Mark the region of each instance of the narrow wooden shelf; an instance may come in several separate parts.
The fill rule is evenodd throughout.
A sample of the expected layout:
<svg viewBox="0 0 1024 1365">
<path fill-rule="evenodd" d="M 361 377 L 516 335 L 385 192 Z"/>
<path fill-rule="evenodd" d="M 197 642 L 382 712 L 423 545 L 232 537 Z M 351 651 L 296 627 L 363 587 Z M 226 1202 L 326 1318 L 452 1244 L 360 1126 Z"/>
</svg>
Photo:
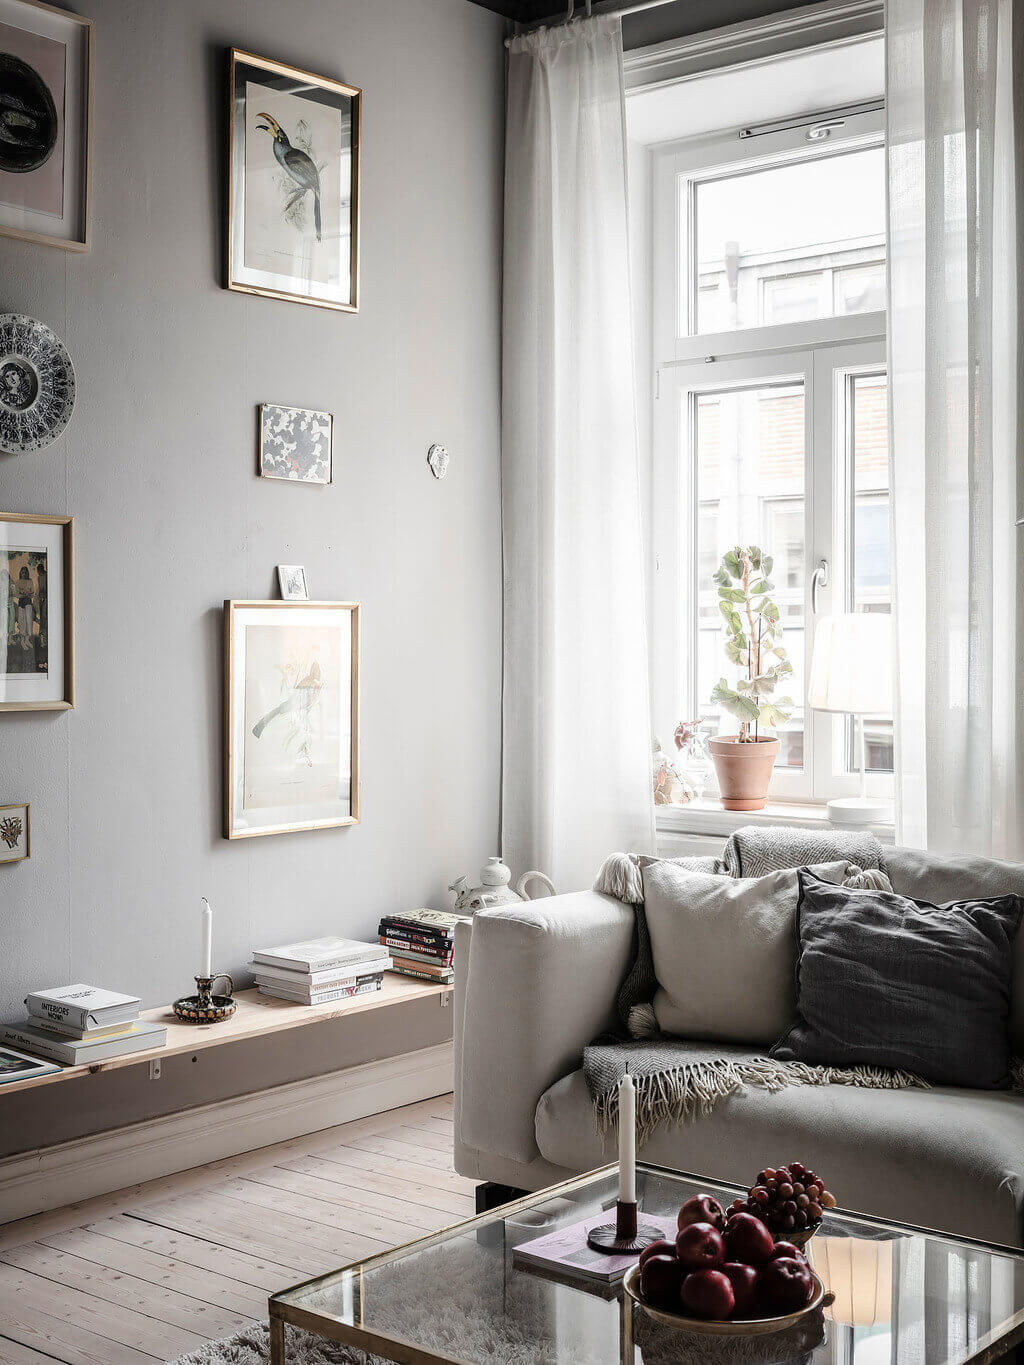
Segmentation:
<svg viewBox="0 0 1024 1365">
<path fill-rule="evenodd" d="M 167 1025 L 167 1039 L 164 1046 L 84 1065 L 65 1067 L 59 1072 L 0 1085 L 0 1097 L 18 1091 L 148 1062 L 154 1059 L 195 1052 L 222 1045 L 435 996 L 441 1002 L 452 993 L 452 987 L 388 973 L 379 991 L 319 1005 L 305 1006 L 262 995 L 254 988 L 236 994 L 237 1010 L 231 1018 L 220 1023 L 205 1025 L 188 1025 L 176 1019 L 168 1005 L 142 1012 L 141 1020 Z"/>
</svg>

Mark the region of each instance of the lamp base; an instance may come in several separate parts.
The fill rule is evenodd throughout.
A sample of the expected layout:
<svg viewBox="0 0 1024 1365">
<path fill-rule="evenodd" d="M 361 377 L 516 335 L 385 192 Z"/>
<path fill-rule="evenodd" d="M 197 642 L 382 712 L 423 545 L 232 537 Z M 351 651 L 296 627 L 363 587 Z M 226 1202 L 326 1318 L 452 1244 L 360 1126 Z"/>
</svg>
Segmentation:
<svg viewBox="0 0 1024 1365">
<path fill-rule="evenodd" d="M 868 797 L 851 797 L 836 799 L 828 802 L 827 809 L 829 819 L 832 824 L 859 826 L 891 823 L 893 816 L 893 807 L 891 803 Z"/>
</svg>

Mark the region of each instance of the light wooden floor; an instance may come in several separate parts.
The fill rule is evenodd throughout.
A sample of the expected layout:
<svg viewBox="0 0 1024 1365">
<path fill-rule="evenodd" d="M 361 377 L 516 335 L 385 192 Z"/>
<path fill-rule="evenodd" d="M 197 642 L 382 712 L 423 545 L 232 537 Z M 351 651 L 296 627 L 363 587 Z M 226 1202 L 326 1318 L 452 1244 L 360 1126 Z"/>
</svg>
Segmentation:
<svg viewBox="0 0 1024 1365">
<path fill-rule="evenodd" d="M 267 1294 L 474 1214 L 473 1182 L 455 1174 L 452 1163 L 452 1104 L 450 1096 L 396 1110 L 0 1227 L 0 1365 L 30 1365 L 56 1361 L 76 1365 L 136 1365 L 170 1361 L 267 1315 Z"/>
</svg>

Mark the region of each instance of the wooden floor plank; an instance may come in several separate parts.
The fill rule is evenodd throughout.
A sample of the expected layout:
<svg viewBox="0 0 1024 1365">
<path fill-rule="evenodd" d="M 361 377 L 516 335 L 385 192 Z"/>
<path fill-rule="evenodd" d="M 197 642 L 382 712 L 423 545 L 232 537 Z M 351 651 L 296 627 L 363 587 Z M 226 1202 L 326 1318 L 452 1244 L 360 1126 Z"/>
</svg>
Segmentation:
<svg viewBox="0 0 1024 1365">
<path fill-rule="evenodd" d="M 231 1335 L 254 1321 L 255 1314 L 242 1315 L 199 1301 L 166 1286 L 158 1286 L 134 1275 L 90 1262 L 70 1253 L 37 1244 L 28 1244 L 5 1252 L 2 1261 L 36 1277 L 52 1281 L 58 1285 L 79 1290 L 96 1298 L 131 1309 L 149 1318 L 194 1332 L 208 1339 Z"/>
<path fill-rule="evenodd" d="M 172 1257 L 198 1269 L 219 1272 L 262 1291 L 268 1295 L 285 1285 L 297 1283 L 295 1266 L 286 1266 L 252 1252 L 248 1252 L 171 1228 L 122 1215 L 113 1219 L 91 1225 L 88 1230 L 127 1244 Z"/>
<path fill-rule="evenodd" d="M 53 1365 L 54 1356 L 44 1354 L 9 1338 L 0 1337 L 0 1365 Z"/>
<path fill-rule="evenodd" d="M 301 1173 L 314 1179 L 324 1187 L 337 1184 L 343 1188 L 370 1191 L 382 1198 L 401 1200 L 447 1216 L 446 1222 L 459 1221 L 475 1208 L 474 1196 L 468 1193 L 457 1193 L 431 1185 L 403 1179 L 388 1173 L 379 1173 L 353 1165 L 347 1165 L 335 1158 L 301 1157 L 270 1169 L 274 1171 L 289 1171 Z"/>
<path fill-rule="evenodd" d="M 388 1135 L 365 1135 L 342 1144 L 347 1148 L 356 1147 L 364 1152 L 387 1156 L 399 1160 L 414 1162 L 419 1165 L 448 1174 L 454 1171 L 451 1153 L 441 1153 L 414 1143 L 400 1140 Z"/>
<path fill-rule="evenodd" d="M 339 1218 L 339 1210 L 349 1208 L 392 1217 L 415 1229 L 433 1231 L 459 1219 L 438 1208 L 424 1207 L 403 1197 L 402 1193 L 393 1188 L 389 1194 L 357 1187 L 348 1182 L 338 1184 L 333 1181 L 276 1166 L 255 1172 L 245 1178 L 246 1182 L 263 1184 L 299 1197 L 303 1209 L 312 1217 L 318 1205 L 322 1206 L 322 1217 L 335 1221 Z"/>
<path fill-rule="evenodd" d="M 44 1354 L 64 1365 L 153 1365 L 154 1360 L 164 1360 L 163 1356 L 153 1356 L 98 1335 L 84 1327 L 23 1306 L 13 1309 L 0 1306 L 0 1335 Z"/>
<path fill-rule="evenodd" d="M 0 1292 L 8 1306 L 17 1302 L 19 1311 L 31 1315 L 42 1313 L 88 1330 L 98 1336 L 163 1360 L 172 1359 L 204 1344 L 207 1338 L 198 1333 L 156 1321 L 142 1313 L 100 1300 L 78 1290 L 45 1281 L 7 1265 L 0 1265 Z"/>
<path fill-rule="evenodd" d="M 366 1150 L 360 1147 L 339 1145 L 318 1153 L 321 1158 L 388 1176 L 433 1186 L 451 1193 L 474 1195 L 477 1182 L 454 1174 L 447 1174 L 437 1166 L 431 1167 L 409 1160 Z"/>
<path fill-rule="evenodd" d="M 52 1235 L 44 1244 L 107 1269 L 135 1276 L 152 1284 L 174 1290 L 199 1303 L 212 1304 L 248 1318 L 261 1318 L 265 1315 L 268 1291 L 189 1264 L 181 1260 L 84 1229 L 76 1229 Z M 282 1269 L 277 1272 L 279 1285 L 288 1272 Z M 211 1262 L 220 1260 L 211 1255 Z"/>
<path fill-rule="evenodd" d="M 450 1165 L 453 1161 L 453 1133 L 438 1134 L 421 1126 L 408 1126 L 389 1130 L 388 1137 L 442 1153 L 446 1156 Z"/>
<path fill-rule="evenodd" d="M 298 1200 L 288 1191 L 251 1180 L 236 1180 L 218 1186 L 218 1196 L 236 1200 L 250 1211 L 249 1217 L 258 1216 L 260 1209 L 267 1209 L 271 1220 L 300 1215 L 303 1220 L 343 1234 L 352 1234 L 378 1241 L 381 1249 L 402 1244 L 422 1235 L 422 1228 L 397 1217 L 400 1206 L 393 1205 L 390 1212 L 368 1211 L 353 1205 L 333 1205 L 315 1200 Z"/>
</svg>

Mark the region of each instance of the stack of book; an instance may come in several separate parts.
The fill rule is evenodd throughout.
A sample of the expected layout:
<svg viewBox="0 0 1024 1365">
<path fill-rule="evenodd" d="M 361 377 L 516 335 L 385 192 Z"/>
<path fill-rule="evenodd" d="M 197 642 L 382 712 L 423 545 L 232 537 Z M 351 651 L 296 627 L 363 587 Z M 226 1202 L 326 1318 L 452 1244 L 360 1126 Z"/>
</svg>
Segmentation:
<svg viewBox="0 0 1024 1365">
<path fill-rule="evenodd" d="M 255 980 L 261 994 L 307 1005 L 323 1003 L 379 990 L 383 982 L 383 974 L 392 964 L 387 949 L 377 944 L 342 938 L 329 937 L 254 951 L 252 965 Z"/>
<path fill-rule="evenodd" d="M 383 916 L 378 927 L 379 941 L 390 953 L 393 960 L 393 972 L 449 985 L 454 979 L 453 963 L 455 926 L 461 921 L 469 921 L 467 916 L 421 908 L 402 915 Z"/>
<path fill-rule="evenodd" d="M 166 1026 L 138 1020 L 141 999 L 82 984 L 33 992 L 24 1000 L 29 1015 L 23 1024 L 3 1027 L 2 1040 L 25 1051 L 65 1065 L 75 1066 L 94 1063 L 123 1055 L 162 1047 L 166 1040 Z"/>
</svg>

